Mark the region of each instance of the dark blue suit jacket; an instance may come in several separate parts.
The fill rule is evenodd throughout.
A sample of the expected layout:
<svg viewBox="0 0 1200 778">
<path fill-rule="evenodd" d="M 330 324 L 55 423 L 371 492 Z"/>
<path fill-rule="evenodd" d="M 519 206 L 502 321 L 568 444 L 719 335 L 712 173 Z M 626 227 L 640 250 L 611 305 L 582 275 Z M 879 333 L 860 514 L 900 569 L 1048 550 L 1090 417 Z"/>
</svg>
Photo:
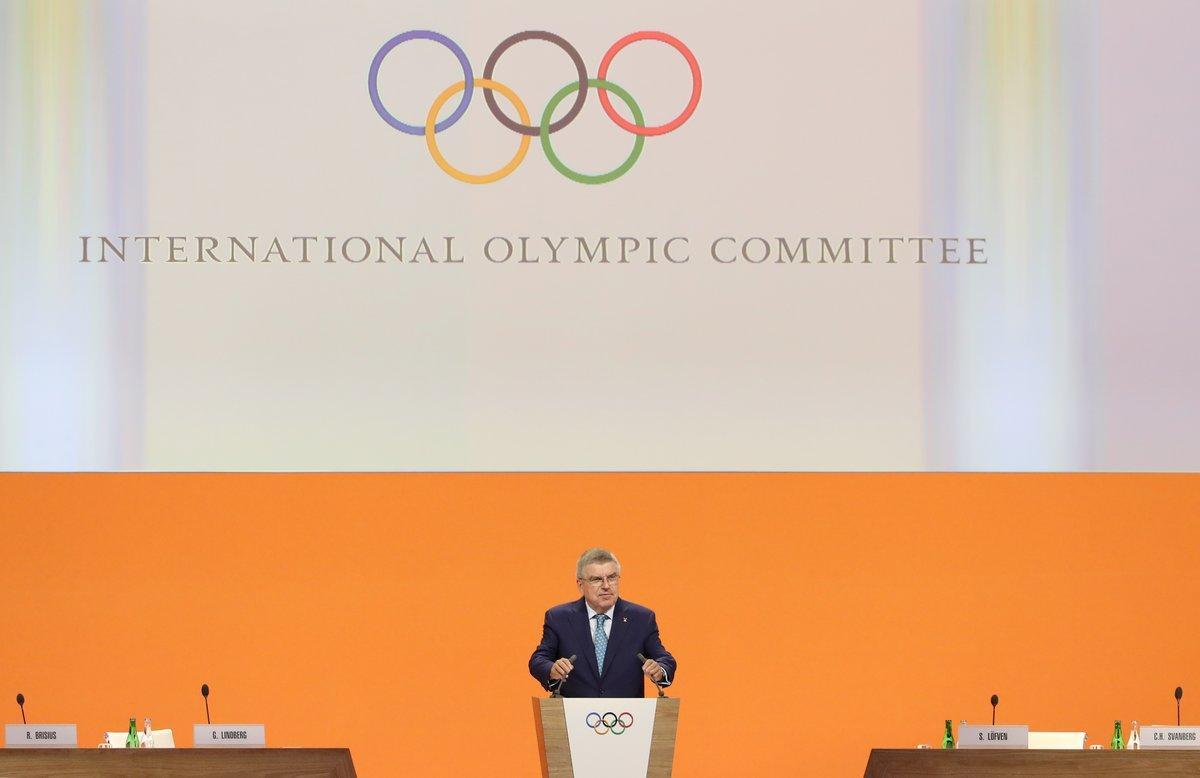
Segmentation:
<svg viewBox="0 0 1200 778">
<path fill-rule="evenodd" d="M 574 669 L 560 692 L 565 697 L 642 697 L 646 693 L 638 652 L 656 661 L 664 668 L 670 681 L 675 682 L 677 663 L 661 642 L 654 612 L 642 606 L 619 598 L 611 611 L 612 625 L 602 668 L 598 668 L 585 602 L 582 597 L 576 601 L 556 606 L 546 612 L 542 640 L 529 660 L 530 673 L 549 691 L 549 670 L 557 659 L 575 655 Z"/>
</svg>

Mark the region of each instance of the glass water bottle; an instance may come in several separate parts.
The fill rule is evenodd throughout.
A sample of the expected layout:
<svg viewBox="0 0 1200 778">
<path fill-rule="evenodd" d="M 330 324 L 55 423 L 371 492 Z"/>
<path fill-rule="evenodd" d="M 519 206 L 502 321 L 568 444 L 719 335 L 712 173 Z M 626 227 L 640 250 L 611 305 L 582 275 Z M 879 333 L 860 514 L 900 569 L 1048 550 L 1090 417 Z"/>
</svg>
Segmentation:
<svg viewBox="0 0 1200 778">
<path fill-rule="evenodd" d="M 1122 733 L 1122 723 L 1120 720 L 1116 720 L 1114 726 L 1114 730 L 1112 738 L 1110 742 L 1110 746 L 1112 750 L 1125 750 L 1125 745 Z"/>
<path fill-rule="evenodd" d="M 951 749 L 955 748 L 955 741 L 954 739 L 951 720 L 945 720 L 944 725 L 944 733 L 941 747 L 944 749 Z"/>
</svg>

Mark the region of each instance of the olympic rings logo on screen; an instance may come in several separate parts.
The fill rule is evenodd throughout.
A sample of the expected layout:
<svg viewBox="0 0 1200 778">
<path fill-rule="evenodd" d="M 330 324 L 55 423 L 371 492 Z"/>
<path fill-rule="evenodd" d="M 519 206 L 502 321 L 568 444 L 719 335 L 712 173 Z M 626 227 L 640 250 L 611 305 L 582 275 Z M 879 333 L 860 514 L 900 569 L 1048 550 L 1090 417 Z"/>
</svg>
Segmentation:
<svg viewBox="0 0 1200 778">
<path fill-rule="evenodd" d="M 634 718 L 630 712 L 623 712 L 619 714 L 610 711 L 602 714 L 595 712 L 589 712 L 585 718 L 585 724 L 599 735 L 604 735 L 610 732 L 615 735 L 620 735 L 633 726 Z"/>
<path fill-rule="evenodd" d="M 601 60 L 596 77 L 590 77 L 579 51 L 559 35 L 544 31 L 523 31 L 507 37 L 489 55 L 481 78 L 475 78 L 467 53 L 450 38 L 431 30 L 411 30 L 392 37 L 378 50 L 370 66 L 368 81 L 369 94 L 376 112 L 390 126 L 408 135 L 424 136 L 429 153 L 440 168 L 452 178 L 466 183 L 485 184 L 501 180 L 516 170 L 526 156 L 532 137 L 539 137 L 543 152 L 555 170 L 570 180 L 584 184 L 603 184 L 618 179 L 630 170 L 639 159 L 647 137 L 665 135 L 679 128 L 692 116 L 700 100 L 702 82 L 700 68 L 695 56 L 683 42 L 665 32 L 639 31 L 625 36 L 611 46 Z M 463 72 L 463 79 L 442 91 L 429 108 L 423 125 L 410 124 L 400 120 L 383 105 L 378 88 L 379 70 L 386 56 L 399 45 L 412 40 L 427 40 L 440 44 L 454 54 Z M 607 78 L 612 61 L 622 49 L 637 41 L 657 41 L 671 46 L 684 58 L 691 72 L 692 90 L 687 104 L 678 116 L 663 124 L 647 126 L 640 106 L 629 92 Z M 494 171 L 480 174 L 465 172 L 452 165 L 440 151 L 436 135 L 458 122 L 466 112 L 477 87 L 482 89 L 487 106 L 499 123 L 519 136 L 518 149 L 508 163 Z M 570 125 L 581 112 L 590 89 L 595 90 L 604 112 L 620 128 L 634 136 L 632 151 L 615 169 L 600 173 L 583 173 L 568 167 L 554 151 L 550 136 Z M 520 43 L 532 40 L 546 41 L 562 49 L 575 65 L 576 77 L 551 97 L 536 124 L 532 123 L 527 107 L 513 89 L 493 78 L 497 62 L 508 49 Z M 632 122 L 624 118 L 613 106 L 609 93 L 617 96 L 633 116 Z M 461 96 L 453 112 L 439 122 L 438 117 L 445 104 L 460 92 Z M 519 121 L 512 119 L 496 101 L 497 92 L 516 110 Z M 555 111 L 562 102 L 573 95 L 573 101 L 564 116 L 552 122 Z"/>
</svg>

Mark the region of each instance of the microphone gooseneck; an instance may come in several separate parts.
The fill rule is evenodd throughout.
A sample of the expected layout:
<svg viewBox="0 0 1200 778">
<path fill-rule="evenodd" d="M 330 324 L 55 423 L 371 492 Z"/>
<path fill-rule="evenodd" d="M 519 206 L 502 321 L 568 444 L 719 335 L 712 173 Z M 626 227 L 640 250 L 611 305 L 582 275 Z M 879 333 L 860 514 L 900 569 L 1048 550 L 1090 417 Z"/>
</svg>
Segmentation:
<svg viewBox="0 0 1200 778">
<path fill-rule="evenodd" d="M 22 720 L 23 724 L 27 724 L 24 710 L 25 696 L 21 693 L 16 694 L 16 701 L 21 710 Z"/>
<path fill-rule="evenodd" d="M 554 687 L 551 692 L 551 698 L 560 698 L 561 696 L 560 692 L 562 686 L 565 682 L 566 678 L 556 681 L 551 681 L 551 683 Z M 577 655 L 572 655 L 566 659 L 570 664 L 574 665 Z"/>
<path fill-rule="evenodd" d="M 653 681 L 655 684 L 658 691 L 658 695 L 660 698 L 666 696 L 663 690 L 663 686 L 658 683 L 657 681 Z M 638 659 L 644 664 L 648 659 L 640 651 L 637 655 Z"/>
<path fill-rule="evenodd" d="M 998 707 L 999 698 L 997 694 L 993 694 L 990 699 L 990 701 L 992 708 L 992 725 L 995 726 L 996 710 L 997 705 Z"/>
<path fill-rule="evenodd" d="M 211 724 L 211 717 L 209 711 L 208 699 L 209 693 L 209 687 L 207 683 L 201 685 L 201 693 L 204 699 L 206 714 L 206 720 L 208 724 Z"/>
<path fill-rule="evenodd" d="M 1177 686 L 1174 693 L 1174 696 L 1177 703 L 1177 726 L 1181 726 L 1181 713 L 1180 709 L 1181 705 L 1181 699 L 1183 695 L 1183 690 L 1181 686 Z"/>
</svg>

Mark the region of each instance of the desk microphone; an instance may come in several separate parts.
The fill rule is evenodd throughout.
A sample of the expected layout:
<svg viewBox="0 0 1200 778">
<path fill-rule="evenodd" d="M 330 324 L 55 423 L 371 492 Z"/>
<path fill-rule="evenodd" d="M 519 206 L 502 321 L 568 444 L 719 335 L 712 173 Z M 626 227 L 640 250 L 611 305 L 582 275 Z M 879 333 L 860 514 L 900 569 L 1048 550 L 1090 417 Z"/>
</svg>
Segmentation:
<svg viewBox="0 0 1200 778">
<path fill-rule="evenodd" d="M 552 691 L 551 696 L 553 698 L 560 698 L 561 696 L 560 691 L 562 686 L 566 679 L 564 678 L 556 682 L 558 683 Z M 576 659 L 576 655 L 572 655 L 566 659 L 573 665 Z"/>
<path fill-rule="evenodd" d="M 1177 726 L 1180 726 L 1180 706 L 1181 700 L 1183 693 L 1182 687 L 1177 686 L 1175 690 L 1174 694 L 1177 704 Z"/>
<path fill-rule="evenodd" d="M 662 686 L 656 681 L 651 681 L 655 684 L 658 691 L 658 697 L 665 697 Z M 638 653 L 637 655 L 638 659 L 644 664 L 649 660 L 642 653 Z"/>
<path fill-rule="evenodd" d="M 209 713 L 208 699 L 209 693 L 209 687 L 207 683 L 201 685 L 201 693 L 204 699 L 206 714 L 206 719 L 208 724 L 211 724 L 211 717 Z"/>
<path fill-rule="evenodd" d="M 992 725 L 995 725 L 996 710 L 999 700 L 998 695 L 994 694 L 990 697 L 990 702 L 993 709 L 992 714 Z"/>
<path fill-rule="evenodd" d="M 19 706 L 21 710 L 22 720 L 23 724 L 27 724 L 24 710 L 25 696 L 21 693 L 16 694 L 16 701 Z"/>
</svg>

